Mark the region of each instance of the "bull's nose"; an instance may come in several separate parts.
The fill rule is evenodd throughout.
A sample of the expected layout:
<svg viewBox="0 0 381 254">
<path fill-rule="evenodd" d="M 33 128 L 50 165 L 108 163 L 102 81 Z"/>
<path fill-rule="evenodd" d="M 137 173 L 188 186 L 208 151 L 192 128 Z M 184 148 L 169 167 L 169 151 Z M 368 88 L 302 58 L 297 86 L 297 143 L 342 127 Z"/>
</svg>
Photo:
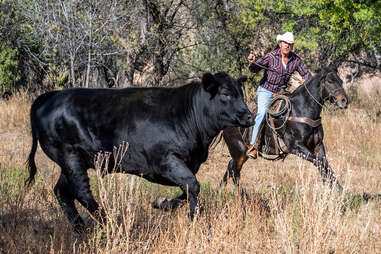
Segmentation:
<svg viewBox="0 0 381 254">
<path fill-rule="evenodd" d="M 255 118 L 253 113 L 249 112 L 247 114 L 247 119 L 251 126 L 252 125 L 254 124 L 254 120 Z"/>
</svg>

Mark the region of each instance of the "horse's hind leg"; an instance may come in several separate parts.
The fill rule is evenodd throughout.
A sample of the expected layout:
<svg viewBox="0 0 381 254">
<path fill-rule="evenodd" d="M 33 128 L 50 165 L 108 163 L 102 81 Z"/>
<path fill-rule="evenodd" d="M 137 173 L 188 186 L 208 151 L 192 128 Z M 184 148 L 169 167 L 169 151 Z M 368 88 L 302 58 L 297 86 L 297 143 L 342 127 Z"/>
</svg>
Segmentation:
<svg viewBox="0 0 381 254">
<path fill-rule="evenodd" d="M 246 153 L 244 153 L 237 159 L 238 158 L 233 158 L 229 161 L 226 172 L 225 173 L 223 179 L 220 184 L 221 185 L 222 185 L 227 183 L 228 177 L 232 178 L 232 180 L 235 185 L 239 185 L 240 177 L 240 173 L 243 165 L 247 160 Z"/>
</svg>

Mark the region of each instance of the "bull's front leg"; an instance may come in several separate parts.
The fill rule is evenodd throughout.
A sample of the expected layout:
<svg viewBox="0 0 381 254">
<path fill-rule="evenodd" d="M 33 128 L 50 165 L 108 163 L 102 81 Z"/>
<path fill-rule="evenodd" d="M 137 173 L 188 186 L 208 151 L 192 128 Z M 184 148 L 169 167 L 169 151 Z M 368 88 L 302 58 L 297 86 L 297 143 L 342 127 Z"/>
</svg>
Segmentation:
<svg viewBox="0 0 381 254">
<path fill-rule="evenodd" d="M 188 197 L 189 203 L 189 219 L 193 220 L 196 209 L 198 209 L 201 211 L 199 200 L 200 185 L 195 176 L 192 172 L 181 159 L 174 155 L 169 155 L 165 164 L 168 166 L 163 171 L 161 175 L 176 185 L 180 187 L 184 194 L 180 196 L 179 199 L 185 199 L 185 197 Z M 174 201 L 173 205 L 178 205 L 178 201 Z"/>
<path fill-rule="evenodd" d="M 330 182 L 330 186 L 332 189 L 333 184 L 336 184 L 337 188 L 341 191 L 343 189 L 336 178 L 333 170 L 326 159 L 324 145 L 320 143 L 318 151 L 316 154 L 316 148 L 313 154 L 304 144 L 303 144 L 299 142 L 296 142 L 292 150 L 291 149 L 291 153 L 296 155 L 312 163 L 313 163 L 313 165 L 317 167 L 322 177 L 323 182 L 326 182 L 327 178 Z"/>
</svg>

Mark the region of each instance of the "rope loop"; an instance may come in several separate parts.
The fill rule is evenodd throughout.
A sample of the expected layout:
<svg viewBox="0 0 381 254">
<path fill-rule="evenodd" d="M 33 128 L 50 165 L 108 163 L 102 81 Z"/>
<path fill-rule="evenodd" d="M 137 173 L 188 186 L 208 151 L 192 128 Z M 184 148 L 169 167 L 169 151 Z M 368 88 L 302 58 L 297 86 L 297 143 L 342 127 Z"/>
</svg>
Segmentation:
<svg viewBox="0 0 381 254">
<path fill-rule="evenodd" d="M 267 108 L 266 115 L 266 120 L 267 124 L 272 130 L 273 131 L 283 128 L 287 121 L 289 115 L 291 111 L 291 103 L 289 97 L 285 95 L 278 95 L 271 100 Z M 269 122 L 269 118 L 272 117 L 276 118 L 282 115 L 286 115 L 282 124 L 278 127 L 273 127 Z M 273 108 L 276 103 L 276 102 L 281 101 L 280 106 L 275 109 Z M 281 105 L 283 100 L 285 102 L 283 106 L 283 108 Z"/>
</svg>

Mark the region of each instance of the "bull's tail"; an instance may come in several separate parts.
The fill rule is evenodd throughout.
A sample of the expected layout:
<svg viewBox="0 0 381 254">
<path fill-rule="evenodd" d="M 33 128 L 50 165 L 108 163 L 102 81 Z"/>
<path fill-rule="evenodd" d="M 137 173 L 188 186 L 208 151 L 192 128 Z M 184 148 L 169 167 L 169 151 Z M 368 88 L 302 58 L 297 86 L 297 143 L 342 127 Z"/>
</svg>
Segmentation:
<svg viewBox="0 0 381 254">
<path fill-rule="evenodd" d="M 32 143 L 31 151 L 30 152 L 26 163 L 29 170 L 29 177 L 26 181 L 25 183 L 28 187 L 34 182 L 34 178 L 37 171 L 37 168 L 35 162 L 35 155 L 37 148 L 39 138 L 38 133 L 38 121 L 36 113 L 39 107 L 56 93 L 57 93 L 57 91 L 53 91 L 41 95 L 37 98 L 33 104 L 32 103 L 30 114 L 31 132 L 33 140 Z"/>
<path fill-rule="evenodd" d="M 26 181 L 26 185 L 29 187 L 34 181 L 35 173 L 36 175 L 37 170 L 34 158 L 37 149 L 38 141 L 38 136 L 36 128 L 34 126 L 32 118 L 33 118 L 31 115 L 31 119 L 32 137 L 33 138 L 31 150 L 27 161 L 27 166 L 29 170 L 29 177 Z"/>
</svg>

